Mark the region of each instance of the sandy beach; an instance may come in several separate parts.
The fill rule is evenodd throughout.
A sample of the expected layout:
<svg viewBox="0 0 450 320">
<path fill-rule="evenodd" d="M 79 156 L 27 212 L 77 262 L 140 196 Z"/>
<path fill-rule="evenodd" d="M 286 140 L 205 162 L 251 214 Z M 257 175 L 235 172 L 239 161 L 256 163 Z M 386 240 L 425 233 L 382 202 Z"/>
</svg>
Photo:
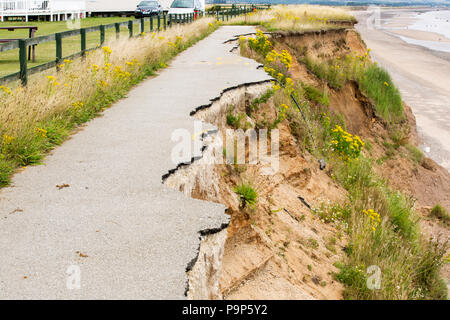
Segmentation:
<svg viewBox="0 0 450 320">
<path fill-rule="evenodd" d="M 450 171 L 450 41 L 447 28 L 449 21 L 445 19 L 450 12 L 430 12 L 437 9 L 380 9 L 380 24 L 371 23 L 374 11 L 354 11 L 355 15 L 359 21 L 357 28 L 366 44 L 371 50 L 372 58 L 389 71 L 402 94 L 404 101 L 411 106 L 417 121 L 417 126 L 422 148 L 426 154 Z"/>
</svg>

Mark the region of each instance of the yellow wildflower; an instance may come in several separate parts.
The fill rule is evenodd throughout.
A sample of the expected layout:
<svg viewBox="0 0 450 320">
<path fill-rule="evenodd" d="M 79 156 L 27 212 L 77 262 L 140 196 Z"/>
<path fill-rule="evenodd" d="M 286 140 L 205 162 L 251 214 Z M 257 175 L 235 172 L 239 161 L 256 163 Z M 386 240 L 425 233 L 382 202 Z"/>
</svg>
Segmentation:
<svg viewBox="0 0 450 320">
<path fill-rule="evenodd" d="M 8 134 L 3 134 L 3 142 L 6 144 L 10 144 L 15 138 L 16 137 L 10 136 L 6 135 Z"/>
<path fill-rule="evenodd" d="M 102 47 L 103 52 L 108 55 L 112 53 L 112 49 L 110 47 L 106 46 Z"/>
<path fill-rule="evenodd" d="M 38 128 L 35 128 L 35 132 L 36 134 L 41 136 L 42 137 L 46 138 L 47 136 L 47 130 L 40 128 L 36 127 Z"/>
<path fill-rule="evenodd" d="M 2 85 L 1 87 L 0 85 L 0 89 L 5 93 L 9 95 L 12 95 L 12 93 L 11 89 L 7 87 Z"/>
<path fill-rule="evenodd" d="M 74 109 L 82 108 L 84 105 L 84 103 L 82 102 L 74 102 L 72 105 Z"/>
</svg>

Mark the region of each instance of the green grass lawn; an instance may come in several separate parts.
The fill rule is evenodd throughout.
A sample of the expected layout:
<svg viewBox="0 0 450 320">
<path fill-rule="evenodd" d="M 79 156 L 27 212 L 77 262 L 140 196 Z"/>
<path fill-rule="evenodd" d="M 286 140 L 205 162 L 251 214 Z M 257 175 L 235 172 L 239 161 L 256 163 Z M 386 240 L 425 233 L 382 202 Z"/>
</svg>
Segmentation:
<svg viewBox="0 0 450 320">
<path fill-rule="evenodd" d="M 69 30 L 69 24 L 63 21 L 59 22 L 0 22 L 0 27 L 11 26 L 22 26 L 24 25 L 37 26 L 39 30 L 35 33 L 35 37 L 61 32 Z M 19 53 L 18 49 L 2 52 L 0 52 L 0 77 L 8 75 L 19 71 L 19 63 L 18 59 Z M 29 60 L 28 67 L 32 67 L 55 60 L 56 52 L 56 46 L 54 41 L 41 44 L 36 47 L 36 60 L 34 64 Z M 88 18 L 81 21 L 82 28 L 104 24 L 105 25 L 135 19 L 132 17 L 127 18 L 117 17 L 109 18 Z M 76 53 L 81 50 L 80 35 L 62 39 L 63 47 L 63 57 Z M 28 38 L 28 30 L 18 30 L 14 31 L 0 30 L 0 39 L 11 38 Z M 87 33 L 87 48 L 92 48 L 100 45 L 100 31 Z M 105 37 L 107 41 L 115 38 L 115 28 L 107 29 Z M 121 37 L 128 36 L 128 29 L 124 25 L 121 29 Z M 134 24 L 134 34 L 140 33 L 140 24 Z M 145 32 L 150 32 L 150 21 L 145 21 Z M 155 19 L 153 26 L 156 29 L 157 23 Z"/>
</svg>

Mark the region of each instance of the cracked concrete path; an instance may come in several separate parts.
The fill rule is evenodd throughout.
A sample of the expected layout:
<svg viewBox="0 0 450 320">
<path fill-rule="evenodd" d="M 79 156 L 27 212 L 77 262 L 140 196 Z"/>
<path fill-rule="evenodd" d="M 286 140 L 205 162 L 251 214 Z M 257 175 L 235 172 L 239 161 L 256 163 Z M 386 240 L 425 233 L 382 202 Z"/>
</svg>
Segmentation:
<svg viewBox="0 0 450 320">
<path fill-rule="evenodd" d="M 193 131 L 194 120 L 188 114 L 198 106 L 207 104 L 225 89 L 242 84 L 270 79 L 262 70 L 256 70 L 257 63 L 229 52 L 233 45 L 222 43 L 235 35 L 254 31 L 253 27 L 222 27 L 213 34 L 181 54 L 158 76 L 139 85 L 124 99 L 105 111 L 103 116 L 95 119 L 46 158 L 44 165 L 29 168 L 15 175 L 11 187 L 0 190 L 0 299 L 184 299 L 187 284 L 186 265 L 196 257 L 200 242 L 198 231 L 223 227 L 229 220 L 222 205 L 191 199 L 162 185 L 162 176 L 178 165 L 171 162 L 171 149 L 176 144 L 170 140 L 174 129 L 183 128 Z M 73 279 L 69 274 L 77 269 L 68 269 L 71 265 L 78 266 L 81 273 L 81 289 L 68 290 L 67 283 Z M 59 190 L 56 185 L 71 185 Z"/>
</svg>

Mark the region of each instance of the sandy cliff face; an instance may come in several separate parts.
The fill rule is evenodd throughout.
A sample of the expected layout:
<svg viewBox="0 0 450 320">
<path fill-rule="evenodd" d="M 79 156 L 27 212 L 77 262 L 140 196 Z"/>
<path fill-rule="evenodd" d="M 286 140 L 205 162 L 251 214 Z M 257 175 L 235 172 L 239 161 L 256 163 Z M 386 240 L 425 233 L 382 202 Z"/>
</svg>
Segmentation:
<svg viewBox="0 0 450 320">
<path fill-rule="evenodd" d="M 189 298 L 226 299 L 341 299 L 343 286 L 334 279 L 333 273 L 337 271 L 333 264 L 343 258 L 347 240 L 343 226 L 328 223 L 319 217 L 316 209 L 328 203 L 345 204 L 347 193 L 332 177 L 330 169 L 320 170 L 317 160 L 302 147 L 302 142 L 292 133 L 288 121 L 284 120 L 278 124 L 280 142 L 279 169 L 274 175 L 262 175 L 263 165 L 259 163 L 255 165 L 205 165 L 207 158 L 213 156 L 206 151 L 203 159 L 179 170 L 164 183 L 195 198 L 222 203 L 228 206 L 231 222 L 226 231 L 206 237 L 203 242 L 198 260 L 189 275 L 190 285 Z M 360 136 L 372 145 L 370 156 L 375 159 L 383 157 L 389 149 L 382 141 L 389 135 L 384 121 L 376 116 L 373 104 L 360 90 L 357 83 L 350 81 L 340 88 L 333 88 L 318 78 L 302 63 L 295 59 L 299 52 L 306 50 L 317 59 L 331 58 L 349 54 L 363 55 L 367 49 L 354 29 L 340 29 L 327 32 L 315 32 L 299 35 L 287 34 L 274 36 L 276 48 L 289 50 L 294 58 L 291 71 L 293 79 L 329 92 L 329 110 L 343 117 L 349 131 Z M 424 232 L 436 237 L 441 234 L 447 239 L 450 231 L 427 217 L 431 206 L 439 202 L 450 210 L 450 174 L 427 157 L 416 164 L 406 158 L 401 145 L 392 156 L 377 164 L 376 171 L 391 182 L 391 186 L 404 192 L 417 199 L 416 207 L 423 215 Z M 241 120 L 253 128 L 259 121 L 270 121 L 277 117 L 277 109 L 272 97 L 262 104 L 249 118 L 248 109 L 252 100 L 262 95 L 268 89 L 269 83 L 244 85 L 226 92 L 210 106 L 192 113 L 195 117 L 218 127 L 218 132 L 209 135 L 205 142 L 211 148 L 219 136 L 223 137 L 228 126 L 226 121 L 227 113 L 231 106 L 236 113 L 247 115 Z M 253 208 L 242 206 L 234 188 L 242 182 L 250 182 L 258 192 L 258 201 Z M 415 146 L 418 142 L 414 116 L 409 107 L 405 105 L 406 116 L 403 125 L 407 130 L 405 138 Z"/>
</svg>

